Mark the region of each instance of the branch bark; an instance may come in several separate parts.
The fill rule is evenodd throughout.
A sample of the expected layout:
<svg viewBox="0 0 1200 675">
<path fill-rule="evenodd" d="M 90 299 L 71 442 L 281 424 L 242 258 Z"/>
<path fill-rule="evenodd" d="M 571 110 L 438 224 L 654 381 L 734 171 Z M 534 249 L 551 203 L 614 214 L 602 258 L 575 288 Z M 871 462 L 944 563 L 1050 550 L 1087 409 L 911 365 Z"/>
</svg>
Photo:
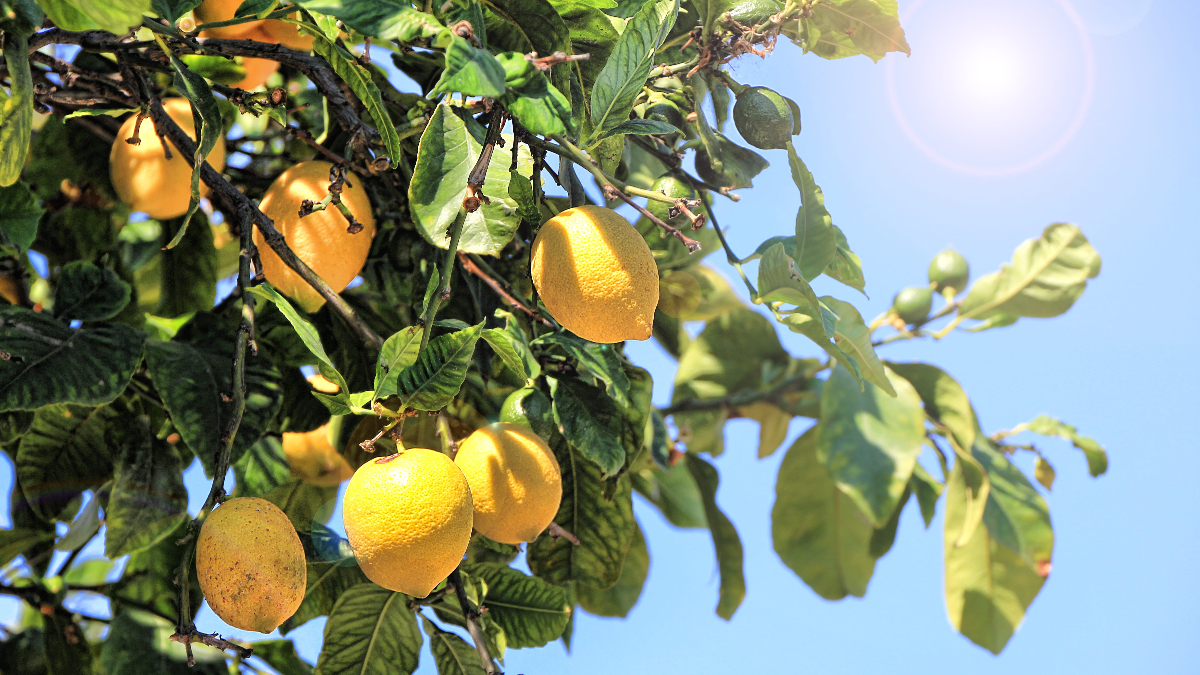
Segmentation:
<svg viewBox="0 0 1200 675">
<path fill-rule="evenodd" d="M 462 579 L 460 570 L 457 568 L 448 576 L 447 583 L 453 587 L 461 608 L 468 631 L 471 636 L 484 668 L 485 672 L 489 675 L 496 675 L 498 671 L 486 647 L 483 636 L 478 624 L 479 613 L 471 607 Z"/>
</svg>

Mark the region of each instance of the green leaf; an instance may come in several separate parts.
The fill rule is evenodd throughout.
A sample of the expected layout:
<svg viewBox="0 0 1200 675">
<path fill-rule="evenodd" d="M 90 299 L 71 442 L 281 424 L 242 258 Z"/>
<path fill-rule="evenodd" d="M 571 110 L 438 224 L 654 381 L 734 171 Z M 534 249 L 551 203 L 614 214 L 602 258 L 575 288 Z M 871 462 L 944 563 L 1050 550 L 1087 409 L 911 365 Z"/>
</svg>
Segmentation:
<svg viewBox="0 0 1200 675">
<path fill-rule="evenodd" d="M 388 338 L 382 346 L 376 368 L 374 387 L 377 393 L 383 386 L 388 375 L 393 372 L 398 372 L 410 366 L 416 362 L 424 332 L 424 328 L 420 326 L 413 326 L 397 332 Z"/>
<path fill-rule="evenodd" d="M 440 105 L 435 110 L 421 138 L 417 159 L 409 189 L 412 214 L 420 231 L 428 242 L 443 250 L 449 246 L 448 229 L 459 215 L 466 192 L 468 175 L 480 156 L 484 137 L 474 135 L 465 122 L 446 105 Z M 512 238 L 520 221 L 516 212 L 518 205 L 508 194 L 510 176 L 508 161 L 493 161 L 489 165 L 483 190 L 492 203 L 482 205 L 477 211 L 465 215 L 459 248 L 462 252 L 497 256 Z M 523 173 L 531 171 L 532 160 L 525 149 L 519 153 L 518 167 Z M 506 143 L 513 143 L 511 137 L 506 137 Z"/>
<path fill-rule="evenodd" d="M 29 35 L 36 31 L 44 22 L 45 16 L 43 12 L 33 0 L 0 0 L 0 12 L 5 18 L 0 20 L 0 30 L 10 34 Z"/>
<path fill-rule="evenodd" d="M 553 414 L 558 430 L 578 453 L 598 466 L 605 478 L 616 474 L 626 463 L 626 452 L 621 442 L 621 412 L 613 402 L 599 390 L 575 378 L 561 378 L 553 389 Z"/>
<path fill-rule="evenodd" d="M 591 138 L 584 144 L 589 146 L 629 119 L 629 113 L 655 62 L 655 52 L 663 43 L 674 24 L 679 10 L 679 0 L 653 0 L 645 5 L 629 21 L 593 86 L 590 100 L 592 131 Z"/>
<path fill-rule="evenodd" d="M 1010 462 L 991 442 L 980 438 L 971 452 L 988 474 L 990 487 L 982 520 L 993 540 L 1013 550 L 1034 569 L 1048 568 L 1052 554 L 1054 538 L 1047 504 L 1021 471 Z"/>
<path fill-rule="evenodd" d="M 254 655 L 264 661 L 281 675 L 312 675 L 314 667 L 302 660 L 297 653 L 293 641 L 284 639 L 275 640 L 267 640 L 251 643 Z"/>
<path fill-rule="evenodd" d="M 501 101 L 525 128 L 532 133 L 545 136 L 568 133 L 573 135 L 576 131 L 569 100 L 541 72 L 535 72 L 529 78 L 528 82 L 518 91 L 511 88 Z"/>
<path fill-rule="evenodd" d="M 338 490 L 337 486 L 320 486 L 293 478 L 282 483 L 261 497 L 277 506 L 289 519 L 297 531 L 304 532 L 314 530 L 314 524 L 323 524 L 329 521 L 333 511 Z"/>
<path fill-rule="evenodd" d="M 696 455 L 687 454 L 688 468 L 696 482 L 700 492 L 714 545 L 720 578 L 719 600 L 716 610 L 717 615 L 726 620 L 730 620 L 745 597 L 746 588 L 743 570 L 743 549 L 740 538 L 733 524 L 720 509 L 716 502 L 716 494 L 719 482 L 718 473 L 713 466 Z"/>
<path fill-rule="evenodd" d="M 516 344 L 508 332 L 502 329 L 491 328 L 482 330 L 481 336 L 489 345 L 493 351 L 510 370 L 521 379 L 529 378 L 524 359 L 518 351 Z"/>
<path fill-rule="evenodd" d="M 625 559 L 618 582 L 608 589 L 601 590 L 582 584 L 575 585 L 575 599 L 584 610 L 598 616 L 625 618 L 640 598 L 650 566 L 650 555 L 641 529 L 635 521 L 633 540 Z"/>
<path fill-rule="evenodd" d="M 895 396 L 893 385 L 885 373 L 885 369 L 875 353 L 870 332 L 858 310 L 850 304 L 829 296 L 822 296 L 821 300 L 837 315 L 834 331 L 834 338 L 839 348 L 851 356 L 860 370 L 863 379 L 874 384 L 890 395 Z"/>
<path fill-rule="evenodd" d="M 977 435 L 982 433 L 970 400 L 960 384 L 945 372 L 936 366 L 920 363 L 902 363 L 888 362 L 888 367 L 896 374 L 909 381 L 921 398 L 927 415 L 934 421 L 946 427 L 953 436 L 958 448 L 969 449 L 974 446 Z"/>
<path fill-rule="evenodd" d="M 820 301 L 803 276 L 799 272 L 793 259 L 789 256 L 783 243 L 779 241 L 764 252 L 758 270 L 758 294 L 757 303 L 781 302 L 816 309 L 820 309 Z"/>
<path fill-rule="evenodd" d="M 333 398 L 349 407 L 348 388 L 346 381 L 334 364 L 323 347 L 319 333 L 310 321 L 296 311 L 288 300 L 281 295 L 267 282 L 247 289 L 252 293 L 275 304 L 294 330 L 303 343 L 318 360 L 318 368 L 321 375 L 339 387 L 339 391 Z"/>
<path fill-rule="evenodd" d="M 123 391 L 141 359 L 144 334 L 124 324 L 109 324 L 75 330 L 51 318 L 22 307 L 0 307 L 0 350 L 6 357 L 0 361 L 0 410 L 31 410 L 53 403 L 68 402 L 89 405 L 108 403 Z"/>
<path fill-rule="evenodd" d="M 396 163 L 402 155 L 401 140 L 383 102 L 379 89 L 372 79 L 369 71 L 358 63 L 357 59 L 344 48 L 334 43 L 322 33 L 300 24 L 301 29 L 314 36 L 313 53 L 325 59 L 331 66 L 335 72 L 351 89 L 366 108 L 382 138 L 388 156 Z"/>
<path fill-rule="evenodd" d="M 924 414 L 918 394 L 906 380 L 893 375 L 896 396 L 890 396 L 871 384 L 860 390 L 850 373 L 843 368 L 834 368 L 822 391 L 817 442 L 817 455 L 836 483 L 878 528 L 885 523 L 899 504 L 925 440 Z"/>
<path fill-rule="evenodd" d="M 129 302 L 131 289 L 129 285 L 120 279 L 112 270 L 100 268 L 89 262 L 73 261 L 62 268 L 55 290 L 53 310 L 55 317 L 63 321 L 102 321 L 116 316 Z"/>
<path fill-rule="evenodd" d="M 898 19 L 898 8 L 896 0 L 824 0 L 814 6 L 810 17 L 799 19 L 791 37 L 806 50 L 828 59 L 837 59 L 862 54 L 877 62 L 889 52 L 911 53 Z"/>
<path fill-rule="evenodd" d="M 616 126 L 602 138 L 624 134 L 641 135 L 663 135 L 677 133 L 681 133 L 679 129 L 667 123 L 655 120 L 637 119 L 629 119 Z"/>
<path fill-rule="evenodd" d="M 25 554 L 27 550 L 39 543 L 52 541 L 55 537 L 54 531 L 38 531 L 19 528 L 0 529 L 0 565 L 6 565 L 17 557 Z"/>
<path fill-rule="evenodd" d="M 576 54 L 589 54 L 589 59 L 574 63 L 572 72 L 577 75 L 583 87 L 590 90 L 600 74 L 617 44 L 620 34 L 607 14 L 597 7 L 597 3 L 604 0 L 577 2 L 570 0 L 552 0 L 554 8 L 565 23 L 569 32 L 571 51 Z M 643 6 L 639 5 L 630 16 Z"/>
<path fill-rule="evenodd" d="M 204 214 L 197 214 L 176 247 L 161 251 L 161 298 L 155 314 L 162 317 L 176 317 L 193 312 L 210 310 L 214 306 L 219 270 L 219 264 L 213 238 L 213 232 Z M 173 240 L 183 222 L 182 217 L 163 221 L 163 237 L 168 241 Z"/>
<path fill-rule="evenodd" d="M 1048 490 L 1052 490 L 1053 485 L 1056 475 L 1054 468 L 1049 462 L 1042 457 L 1037 457 L 1035 461 L 1035 478 L 1040 484 Z"/>
<path fill-rule="evenodd" d="M 629 405 L 629 397 L 630 381 L 623 369 L 621 357 L 615 345 L 594 343 L 564 332 L 546 334 L 535 340 L 533 344 L 547 344 L 561 347 L 569 357 L 575 359 L 580 370 L 604 383 L 606 393 L 620 405 Z"/>
<path fill-rule="evenodd" d="M 69 618 L 54 612 L 43 616 L 43 639 L 45 654 L 45 672 L 49 675 L 73 675 L 92 672 L 93 658 L 91 647 L 79 625 Z"/>
<path fill-rule="evenodd" d="M 655 466 L 631 474 L 633 488 L 658 508 L 669 523 L 679 528 L 708 528 L 707 517 L 705 513 L 703 499 L 695 480 L 687 466 L 681 462 L 667 469 Z"/>
<path fill-rule="evenodd" d="M 777 477 L 776 500 L 772 510 L 772 536 L 775 550 L 783 562 L 819 595 L 827 600 L 837 600 L 849 595 L 863 597 L 874 569 L 875 559 L 869 553 L 869 544 L 874 529 L 851 499 L 836 485 L 817 455 L 819 425 L 813 427 L 795 441 L 785 455 Z"/>
<path fill-rule="evenodd" d="M 349 27 L 362 34 L 387 41 L 393 40 L 406 44 L 429 38 L 437 38 L 445 29 L 435 17 L 415 9 L 408 3 L 397 0 L 375 0 L 368 2 L 357 0 L 297 0 L 297 4 L 310 11 L 338 18 Z"/>
<path fill-rule="evenodd" d="M 1015 552 L 994 540 L 986 528 L 977 528 L 967 541 L 959 543 L 960 532 L 964 531 L 973 499 L 966 491 L 957 463 L 946 488 L 946 508 L 944 542 L 946 603 L 952 625 L 971 641 L 995 654 L 1000 653 L 1024 617 L 1025 612 L 1044 584 L 1045 578 L 1029 565 Z"/>
<path fill-rule="evenodd" d="M 1014 435 L 1023 431 L 1028 431 L 1046 436 L 1056 436 L 1070 441 L 1072 445 L 1083 452 L 1087 461 L 1090 475 L 1096 477 L 1103 474 L 1107 471 L 1108 463 L 1107 454 L 1104 448 L 1095 440 L 1078 434 L 1076 428 L 1057 419 L 1044 415 L 1040 415 L 1032 421 L 1018 425 L 1009 434 Z"/>
<path fill-rule="evenodd" d="M 37 0 L 50 19 L 61 29 L 69 31 L 82 31 L 98 29 L 117 35 L 122 35 L 141 23 L 141 17 L 151 9 L 151 0 Z"/>
<path fill-rule="evenodd" d="M 111 559 L 147 549 L 168 537 L 179 525 L 187 520 L 188 495 L 182 479 L 183 466 L 178 453 L 172 445 L 151 436 L 148 416 L 139 416 L 132 424 L 106 428 L 105 441 L 110 447 L 119 451 L 115 465 L 113 489 L 106 508 L 106 532 L 105 555 Z"/>
<path fill-rule="evenodd" d="M 409 609 L 407 596 L 369 583 L 355 585 L 340 596 L 325 627 L 324 641 L 316 671 L 317 675 L 385 675 L 408 674 L 416 670 L 422 640 L 413 611 Z"/>
<path fill-rule="evenodd" d="M 226 657 L 220 650 L 197 642 L 192 645 L 192 653 L 196 661 L 195 667 L 189 667 L 184 645 L 169 639 L 175 628 L 172 623 L 148 612 L 127 608 L 115 612 L 100 657 L 100 664 L 106 673 L 120 673 L 124 675 L 227 675 Z M 255 656 L 259 655 L 256 647 Z"/>
<path fill-rule="evenodd" d="M 149 375 L 182 439 L 203 464 L 210 475 L 225 432 L 234 412 L 233 400 L 229 396 L 233 386 L 232 372 L 236 333 L 219 324 L 211 314 L 199 314 L 170 342 L 147 341 L 146 360 Z M 265 433 L 282 404 L 281 374 L 265 355 L 254 356 L 248 349 L 245 358 L 246 407 L 231 448 L 231 463 L 235 463 Z"/>
<path fill-rule="evenodd" d="M 121 580 L 114 585 L 111 597 L 116 601 L 127 599 L 142 606 L 153 607 L 157 613 L 174 618 L 178 611 L 178 588 L 176 582 L 184 548 L 174 543 L 187 534 L 187 524 L 181 524 L 179 528 L 154 546 L 130 556 Z M 202 599 L 194 565 L 189 569 L 191 604 L 193 615 L 200 610 Z"/>
<path fill-rule="evenodd" d="M 738 414 L 746 418 L 755 420 L 760 426 L 757 455 L 759 459 L 763 459 L 773 454 L 781 445 L 786 437 L 791 419 L 793 415 L 773 403 L 765 402 L 758 402 L 744 406 L 740 406 L 737 410 Z"/>
<path fill-rule="evenodd" d="M 915 468 L 910 483 L 910 487 L 916 496 L 923 520 L 926 528 L 930 527 L 936 512 L 936 504 L 944 488 L 943 484 L 935 479 L 918 464 Z"/>
<path fill-rule="evenodd" d="M 346 566 L 334 561 L 308 562 L 307 569 L 307 584 L 304 599 L 297 611 L 280 626 L 280 632 L 284 635 L 315 618 L 328 615 L 332 612 L 338 599 L 349 589 L 369 582 L 365 575 L 357 565 Z"/>
<path fill-rule="evenodd" d="M 965 319 L 985 320 L 995 318 L 1026 317 L 1047 318 L 1060 315 L 1067 311 L 1084 292 L 1088 280 L 1097 276 L 1100 270 L 1100 257 L 1076 225 L 1057 223 L 1047 227 L 1040 238 L 1027 240 L 1016 249 L 1012 262 L 1003 266 L 1001 270 L 982 277 L 973 284 L 961 305 L 956 322 Z"/>
<path fill-rule="evenodd" d="M 468 40 L 455 35 L 445 52 L 445 68 L 431 95 L 455 93 L 459 93 L 469 96 L 481 96 L 493 98 L 499 98 L 505 94 L 505 71 L 499 61 L 487 50 L 474 47 Z"/>
<path fill-rule="evenodd" d="M 20 182 L 0 188 L 0 245 L 11 246 L 21 252 L 28 250 L 36 237 L 39 221 L 44 211 L 38 204 L 35 196 L 26 183 Z"/>
<path fill-rule="evenodd" d="M 173 24 L 180 18 L 200 5 L 203 0 L 151 0 L 151 7 L 156 14 Z"/>
<path fill-rule="evenodd" d="M 990 481 L 981 464 L 968 452 L 962 452 L 955 446 L 956 460 L 948 478 L 945 489 L 948 503 L 951 495 L 963 502 L 960 506 L 961 515 L 957 518 L 962 527 L 954 541 L 956 546 L 966 545 L 981 527 L 990 492 Z"/>
<path fill-rule="evenodd" d="M 7 93 L 0 87 L 0 186 L 12 186 L 18 181 L 29 149 L 33 116 L 34 90 L 27 52 L 27 40 L 24 35 L 6 32 L 3 52 L 10 82 L 11 93 Z"/>
<path fill-rule="evenodd" d="M 540 647 L 560 637 L 572 612 L 566 590 L 536 577 L 531 577 L 502 563 L 475 563 L 464 568 L 473 578 L 481 580 L 487 585 L 483 602 L 488 611 L 488 617 L 503 630 L 508 648 Z"/>
<path fill-rule="evenodd" d="M 482 675 L 486 673 L 481 662 L 479 654 L 475 648 L 457 635 L 441 629 L 422 615 L 422 621 L 425 632 L 430 637 L 431 649 L 439 675 Z"/>
<path fill-rule="evenodd" d="M 862 377 L 862 369 L 857 361 L 841 347 L 837 332 L 838 316 L 827 301 L 832 298 L 825 296 L 819 299 L 818 307 L 801 305 L 785 314 L 781 320 L 791 331 L 804 335 L 821 347 L 827 354 L 848 370 L 861 385 Z M 849 325 L 857 329 L 857 323 L 850 321 Z M 869 340 L 869 330 L 867 336 Z"/>
<path fill-rule="evenodd" d="M 847 240 L 841 229 L 834 224 L 833 228 L 837 245 L 834 258 L 824 270 L 826 275 L 865 294 L 865 282 L 860 259 L 850 248 Z"/>
<path fill-rule="evenodd" d="M 71 500 L 84 491 L 99 486 L 111 477 L 114 463 L 120 450 L 110 445 L 105 438 L 105 429 L 128 426 L 136 422 L 129 410 L 117 404 L 95 408 L 66 404 L 56 404 L 41 408 L 36 412 L 30 429 L 21 439 L 17 449 L 15 463 L 17 478 L 32 510 L 43 520 L 51 521 L 58 517 Z"/>
<path fill-rule="evenodd" d="M 511 171 L 508 191 L 509 195 L 518 205 L 518 209 L 521 219 L 532 224 L 538 223 L 540 219 L 530 179 L 515 171 Z"/>
<path fill-rule="evenodd" d="M 389 375 L 385 380 L 383 389 L 375 393 L 379 399 L 394 394 L 399 396 L 406 407 L 422 410 L 437 410 L 446 406 L 459 392 L 471 364 L 476 343 L 481 335 L 483 323 L 473 327 L 440 336 L 431 341 L 413 364 L 399 371 L 394 378 Z"/>
<path fill-rule="evenodd" d="M 701 140 L 704 144 L 704 155 L 697 154 L 697 163 L 706 162 L 718 180 L 718 186 L 731 189 L 752 187 L 752 179 L 769 167 L 769 163 L 757 153 L 728 140 L 724 135 L 709 128 L 702 114 L 698 113 Z"/>
<path fill-rule="evenodd" d="M 912 493 L 912 483 L 911 478 L 901 497 L 898 505 L 886 523 L 875 529 L 870 539 L 868 549 L 871 556 L 877 559 L 883 557 L 893 546 L 898 531 L 899 521 L 904 509 L 909 501 Z"/>
<path fill-rule="evenodd" d="M 198 140 L 194 154 L 191 178 L 189 209 L 183 217 L 181 227 L 166 247 L 170 249 L 178 245 L 187 231 L 189 222 L 198 209 L 200 197 L 199 190 L 201 171 L 207 157 L 224 133 L 220 113 L 208 82 L 199 74 L 191 70 L 164 42 L 160 42 L 161 49 L 166 52 L 174 71 L 173 86 L 191 102 L 194 128 L 198 130 Z M 119 34 L 124 31 L 110 31 Z"/>
<path fill-rule="evenodd" d="M 533 574 L 555 584 L 563 585 L 573 580 L 602 589 L 611 587 L 618 581 L 624 559 L 632 541 L 634 525 L 630 484 L 627 477 L 618 478 L 612 496 L 605 496 L 608 485 L 602 477 L 600 469 L 571 448 L 561 436 L 555 435 L 550 442 L 562 472 L 563 496 L 554 522 L 576 535 L 582 544 L 575 546 L 564 538 L 540 537 L 528 546 L 527 561 Z"/>
<path fill-rule="evenodd" d="M 825 207 L 823 192 L 804 163 L 796 153 L 790 141 L 787 145 L 792 178 L 800 192 L 803 204 L 798 211 L 796 219 L 794 248 L 792 254 L 805 281 L 810 281 L 820 275 L 836 259 L 838 243 L 831 217 Z"/>
</svg>

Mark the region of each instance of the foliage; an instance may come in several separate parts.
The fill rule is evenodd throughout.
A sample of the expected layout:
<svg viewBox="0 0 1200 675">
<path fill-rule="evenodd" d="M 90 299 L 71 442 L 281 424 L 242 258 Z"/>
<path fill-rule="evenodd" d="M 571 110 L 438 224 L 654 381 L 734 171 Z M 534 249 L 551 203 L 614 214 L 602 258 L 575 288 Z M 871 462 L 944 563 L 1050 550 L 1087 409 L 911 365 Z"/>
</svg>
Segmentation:
<svg viewBox="0 0 1200 675">
<path fill-rule="evenodd" d="M 793 418 L 813 420 L 782 458 L 771 517 L 774 546 L 781 560 L 823 599 L 863 596 L 913 495 L 928 528 L 938 508 L 944 513 L 945 596 L 953 628 L 992 653 L 1002 651 L 1050 573 L 1054 536 L 1042 491 L 1021 470 L 1023 452 L 1034 455 L 1034 479 L 1048 492 L 1056 472 L 1040 448 L 1008 440 L 1025 431 L 1066 440 L 1083 452 L 1092 477 L 1108 469 L 1103 447 L 1048 415 L 988 436 L 963 387 L 936 365 L 882 361 L 876 350 L 890 342 L 996 328 L 1066 313 L 1100 270 L 1100 258 L 1077 226 L 1057 222 L 1017 248 L 1011 263 L 961 289 L 939 285 L 941 307 L 865 320 L 851 302 L 815 293 L 809 283 L 822 274 L 862 293 L 866 276 L 849 240 L 870 234 L 839 229 L 811 168 L 788 139 L 800 132 L 800 108 L 770 91 L 738 85 L 722 64 L 785 39 L 825 59 L 909 52 L 894 0 L 815 0 L 740 4 L 724 0 L 453 0 L 443 5 L 392 0 L 246 0 L 231 23 L 282 18 L 314 39 L 312 55 L 255 42 L 192 38 L 189 0 L 0 0 L 0 28 L 5 64 L 0 92 L 0 276 L 9 305 L 0 307 L 0 441 L 16 467 L 11 529 L 0 531 L 6 592 L 40 610 L 40 620 L 0 641 L 0 670 L 18 672 L 185 672 L 189 654 L 200 671 L 223 672 L 244 662 L 246 649 L 195 630 L 196 592 L 190 534 L 224 493 L 225 468 L 233 466 L 239 495 L 259 495 L 281 506 L 299 532 L 309 561 L 306 599 L 282 630 L 328 615 L 318 673 L 412 673 L 426 637 L 440 673 L 492 673 L 505 651 L 572 639 L 574 611 L 622 617 L 634 610 L 652 562 L 632 507 L 635 491 L 674 525 L 709 530 L 720 576 L 716 613 L 728 621 L 747 594 L 742 541 L 719 504 L 725 422 L 743 416 L 761 424 L 759 458 L 782 446 Z M 331 491 L 292 478 L 278 436 L 324 426 L 353 468 L 400 443 L 454 453 L 454 441 L 500 417 L 506 396 L 520 389 L 526 403 L 503 408 L 546 438 L 562 470 L 563 496 L 554 526 L 524 551 L 532 577 L 510 566 L 520 551 L 475 535 L 460 569 L 424 600 L 369 583 L 327 521 Z M 585 178 L 611 199 L 646 199 L 655 207 L 636 222 L 663 278 L 653 337 L 678 361 L 670 405 L 651 405 L 652 375 L 630 362 L 622 345 L 593 344 L 560 328 L 530 288 L 528 253 L 541 221 L 590 200 Z M 253 202 L 288 165 L 315 158 L 335 160 L 371 193 L 378 230 L 358 284 L 308 315 L 254 274 L 250 228 L 274 232 Z M 117 127 L 139 113 L 192 164 L 224 136 L 235 158 L 225 176 L 197 168 L 185 190 L 209 187 L 205 213 L 158 223 L 115 201 L 106 161 Z M 762 242 L 730 242 L 715 218 L 745 217 L 730 200 L 769 165 L 765 157 L 724 134 L 733 92 L 743 107 L 736 123 L 745 136 L 760 117 L 773 125 L 758 146 L 781 148 L 797 189 L 795 228 Z M 247 92 L 210 80 L 196 55 L 277 59 L 283 66 L 266 91 Z M 181 473 L 196 458 L 215 481 L 208 500 L 189 525 Z M 254 653 L 279 673 L 311 673 L 288 639 L 255 643 Z M 178 95 L 192 101 L 201 142 L 191 142 L 162 111 L 158 98 Z M 99 619 L 67 610 L 85 588 L 112 600 L 112 620 L 102 640 Z M 98 535 L 109 558 L 131 556 L 115 583 L 77 554 Z M 744 283 L 751 307 L 701 258 L 719 249 Z M 363 52 L 370 38 L 421 91 L 407 91 Z M 816 343 L 809 355 L 792 355 L 778 339 L 782 327 Z M 30 50 L 58 43 L 83 44 L 70 64 Z M 313 366 L 337 390 L 310 388 L 300 368 Z M 748 89 L 770 99 L 769 116 L 743 102 Z M 216 279 L 236 279 L 234 292 L 213 306 Z M 664 176 L 679 183 L 681 199 L 650 189 Z M 53 550 L 70 551 L 63 569 L 46 569 Z M 30 276 L 35 253 L 50 266 L 47 278 Z M 312 208 L 343 208 L 332 195 Z M 100 581 L 63 584 L 96 571 Z"/>
</svg>

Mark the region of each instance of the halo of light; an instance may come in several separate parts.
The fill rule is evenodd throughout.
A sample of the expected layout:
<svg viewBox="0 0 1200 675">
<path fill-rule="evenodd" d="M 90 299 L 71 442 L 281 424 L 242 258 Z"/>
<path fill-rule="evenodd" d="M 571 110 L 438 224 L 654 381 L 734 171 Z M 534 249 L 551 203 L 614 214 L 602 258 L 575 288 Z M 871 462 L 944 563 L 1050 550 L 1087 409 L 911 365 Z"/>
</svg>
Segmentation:
<svg viewBox="0 0 1200 675">
<path fill-rule="evenodd" d="M 1121 18 L 1105 22 L 1084 20 L 1086 27 L 1093 35 L 1108 37 L 1119 35 L 1136 28 L 1148 15 L 1153 5 L 1153 0 L 1140 0 L 1135 8 L 1130 9 L 1128 0 L 1120 2 L 1119 14 Z M 1095 12 L 1095 5 L 1093 1 L 1091 9 Z"/>
<path fill-rule="evenodd" d="M 988 177 L 1002 177 L 1024 172 L 1046 161 L 1062 150 L 1080 128 L 1090 107 L 1095 85 L 1095 59 L 1088 30 L 1078 13 L 1068 0 L 1055 0 L 1075 27 L 1083 54 L 1085 69 L 1084 91 L 1075 115 L 1063 133 L 1046 149 L 1027 161 L 994 168 L 973 166 L 952 160 L 934 149 L 922 139 L 910 125 L 901 108 L 896 94 L 894 71 L 895 59 L 887 59 L 886 78 L 889 102 L 895 118 L 905 134 L 921 151 L 939 164 L 966 174 Z M 906 23 L 926 0 L 915 0 L 904 13 L 901 21 Z"/>
</svg>

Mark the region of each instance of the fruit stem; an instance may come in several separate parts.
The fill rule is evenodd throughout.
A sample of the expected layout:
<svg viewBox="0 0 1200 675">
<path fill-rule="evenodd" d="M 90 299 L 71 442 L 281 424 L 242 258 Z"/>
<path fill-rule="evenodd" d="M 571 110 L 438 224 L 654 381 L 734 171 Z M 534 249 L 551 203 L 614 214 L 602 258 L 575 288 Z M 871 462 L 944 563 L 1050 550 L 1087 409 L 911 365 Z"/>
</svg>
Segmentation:
<svg viewBox="0 0 1200 675">
<path fill-rule="evenodd" d="M 733 92 L 735 96 L 740 95 L 743 90 L 747 88 L 747 85 L 742 85 L 733 80 L 729 73 L 722 69 L 718 68 L 714 68 L 710 72 L 719 79 Z"/>
</svg>

